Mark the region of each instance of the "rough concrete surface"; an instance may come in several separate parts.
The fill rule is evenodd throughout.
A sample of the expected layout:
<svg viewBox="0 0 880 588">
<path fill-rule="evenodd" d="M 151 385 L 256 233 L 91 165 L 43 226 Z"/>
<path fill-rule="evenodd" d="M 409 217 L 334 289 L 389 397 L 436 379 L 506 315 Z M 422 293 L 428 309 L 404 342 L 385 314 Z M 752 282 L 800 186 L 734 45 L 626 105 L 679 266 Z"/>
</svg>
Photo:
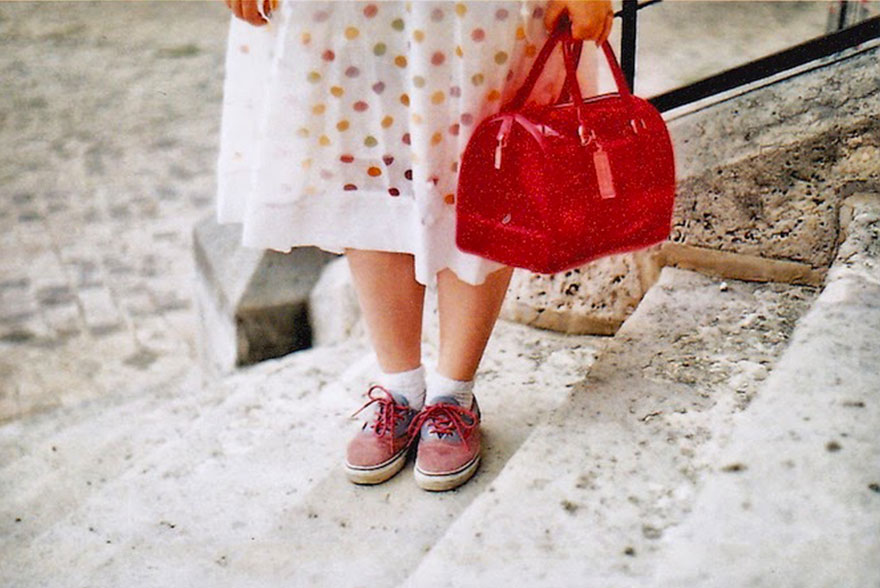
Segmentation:
<svg viewBox="0 0 880 588">
<path fill-rule="evenodd" d="M 861 51 L 781 79 L 725 101 L 677 117 L 669 124 L 675 147 L 679 180 L 671 241 L 734 252 L 807 263 L 816 268 L 825 268 L 832 262 L 837 244 L 837 216 L 841 200 L 856 192 L 880 190 L 880 71 L 876 66 L 880 53 L 880 45 L 873 43 Z"/>
<path fill-rule="evenodd" d="M 490 488 L 458 519 L 409 579 L 412 586 L 437 586 L 458 570 L 459 586 L 505 585 L 686 587 L 773 586 L 791 587 L 874 586 L 880 584 L 876 555 L 880 550 L 878 391 L 880 262 L 880 195 L 859 195 L 848 199 L 847 237 L 818 299 L 809 287 L 720 281 L 669 267 L 566 401 L 524 444 Z M 813 306 L 799 323 L 801 312 Z"/>
<path fill-rule="evenodd" d="M 0 100 L 0 325 L 0 420 L 133 389 L 171 384 L 190 368 L 195 356 L 191 288 L 191 227 L 212 207 L 223 55 L 228 14 L 222 2 L 5 2 L 0 5 L 0 72 L 4 96 Z"/>
<path fill-rule="evenodd" d="M 708 478 L 686 521 L 664 538 L 657 580 L 665 586 L 798 586 L 880 586 L 880 444 L 876 431 L 880 418 L 880 339 L 880 194 L 855 203 L 847 241 L 843 244 L 824 291 L 798 326 L 794 338 L 751 406 L 735 420 L 735 430 L 715 460 L 721 473 Z"/>
<path fill-rule="evenodd" d="M 608 335 L 613 334 L 638 305 L 644 294 L 656 280 L 660 270 L 658 248 L 653 247 L 644 250 L 605 257 L 578 268 L 549 275 L 537 274 L 520 269 L 515 270 L 501 313 L 501 317 L 534 326 L 561 332 Z"/>
<path fill-rule="evenodd" d="M 299 585 L 304 586 L 394 585 L 410 572 L 423 554 L 477 495 L 483 491 L 546 413 L 567 397 L 568 386 L 581 379 L 606 340 L 540 332 L 518 324 L 499 322 L 481 369 L 477 391 L 484 409 L 484 462 L 476 479 L 458 492 L 430 496 L 415 486 L 410 467 L 389 483 L 375 487 L 355 487 L 346 481 L 342 467 L 345 443 L 358 425 L 348 417 L 364 400 L 362 395 L 376 365 L 362 337 L 262 363 L 224 381 L 197 415 L 181 414 L 176 427 L 156 430 L 150 449 L 126 460 L 113 476 L 90 485 L 96 474 L 83 465 L 69 465 L 67 483 L 89 489 L 88 497 L 62 498 L 67 489 L 56 480 L 45 484 L 40 501 L 28 499 L 27 483 L 16 477 L 0 478 L 8 493 L 23 496 L 6 510 L 4 551 L 7 562 L 0 575 L 5 584 L 68 586 L 170 585 L 253 586 Z M 37 441 L 29 461 L 70 461 L 69 449 L 89 445 L 88 431 L 60 429 Z M 111 435 L 152 420 L 148 413 L 107 431 Z M 436 359 L 436 347 L 427 345 L 426 361 Z M 102 459 L 99 451 L 89 451 L 86 463 Z M 40 504 L 56 504 L 45 515 Z"/>
<path fill-rule="evenodd" d="M 684 179 L 679 183 L 671 240 L 680 243 L 758 256 L 806 263 L 815 268 L 827 267 L 833 260 L 838 239 L 838 210 L 842 199 L 856 192 L 880 189 L 880 119 L 875 116 L 851 126 L 843 126 L 778 150 L 754 154 L 747 158 L 700 175 Z M 880 114 L 880 89 L 873 96 Z M 876 74 L 875 89 L 880 88 L 880 74 Z"/>
<path fill-rule="evenodd" d="M 779 74 L 771 79 L 757 82 L 745 92 L 739 89 L 725 99 L 714 98 L 670 113 L 669 125 L 676 151 L 677 170 L 682 178 L 699 175 L 752 157 L 756 152 L 763 153 L 798 143 L 815 136 L 838 131 L 840 126 L 851 126 L 853 122 L 869 120 L 880 112 L 880 98 L 878 94 L 876 63 L 880 49 L 875 41 L 844 53 Z M 716 140 L 723 135 L 724 141 Z"/>
<path fill-rule="evenodd" d="M 440 586 L 447 570 L 457 570 L 460 586 L 515 585 L 520 581 L 543 586 L 619 586 L 648 585 L 661 536 L 685 517 L 703 476 L 718 466 L 705 446 L 724 442 L 733 429 L 733 416 L 747 407 L 772 368 L 798 318 L 815 295 L 809 287 L 722 281 L 683 270 L 664 268 L 657 283 L 603 351 L 585 379 L 572 388 L 569 400 L 535 431 L 488 490 L 463 515 L 423 561 L 409 584 L 413 586 Z"/>
</svg>

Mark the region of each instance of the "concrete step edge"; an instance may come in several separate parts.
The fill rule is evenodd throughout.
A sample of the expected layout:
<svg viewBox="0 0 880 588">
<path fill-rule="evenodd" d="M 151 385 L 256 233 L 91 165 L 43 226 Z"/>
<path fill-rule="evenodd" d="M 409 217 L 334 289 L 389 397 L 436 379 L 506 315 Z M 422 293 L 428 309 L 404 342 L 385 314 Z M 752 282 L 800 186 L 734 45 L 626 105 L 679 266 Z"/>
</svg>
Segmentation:
<svg viewBox="0 0 880 588">
<path fill-rule="evenodd" d="M 147 468 L 154 467 L 157 462 L 162 462 L 162 455 L 173 457 L 177 448 L 197 434 L 237 401 L 242 392 L 237 389 L 241 381 L 254 375 L 238 374 L 216 384 L 211 394 L 204 394 L 204 389 L 193 395 L 197 404 L 207 397 L 218 401 L 211 404 L 207 410 L 197 410 L 195 417 L 189 423 L 185 430 L 169 430 L 167 438 L 145 450 L 144 454 L 128 462 L 102 485 L 95 485 L 91 491 L 82 495 L 65 509 L 59 518 L 39 525 L 40 530 L 29 538 L 33 542 L 39 542 L 53 527 L 66 521 L 85 506 L 98 500 L 101 496 Z M 357 340 L 341 344 L 332 348 L 312 350 L 279 360 L 277 364 L 292 365 L 309 363 L 314 355 L 323 355 L 332 358 L 341 353 L 340 349 L 352 348 L 361 349 L 363 344 Z M 253 371 L 259 379 L 262 373 L 270 373 L 278 367 L 270 365 L 263 365 Z M 170 405 L 160 403 L 156 408 L 157 416 Z M 191 395 L 190 391 L 181 388 L 180 395 Z M 130 429 L 130 424 L 123 424 L 124 430 Z M 324 360 L 328 364 L 333 365 L 333 360 Z M 19 532 L 18 542 L 24 538 Z M 57 489 L 64 492 L 64 486 Z"/>
<path fill-rule="evenodd" d="M 632 587 L 650 576 L 649 554 L 666 528 L 683 515 L 701 472 L 712 468 L 700 452 L 707 434 L 720 439 L 730 433 L 724 415 L 744 409 L 784 346 L 794 322 L 805 311 L 814 293 L 807 287 L 731 281 L 727 283 L 685 270 L 665 267 L 660 278 L 566 402 L 551 413 L 520 448 L 485 494 L 475 499 L 400 586 L 434 586 L 450 574 L 461 579 L 461 587 L 523 582 L 541 586 L 603 585 Z M 620 524 L 608 525 L 606 509 L 624 512 Z M 709 432 L 702 426 L 707 414 L 722 424 Z M 700 339 L 714 335 L 719 345 L 711 350 Z M 742 332 L 724 333 L 725 325 L 740 322 Z M 748 351 L 760 343 L 767 348 L 757 352 Z M 767 337 L 768 330 L 781 336 Z"/>
</svg>

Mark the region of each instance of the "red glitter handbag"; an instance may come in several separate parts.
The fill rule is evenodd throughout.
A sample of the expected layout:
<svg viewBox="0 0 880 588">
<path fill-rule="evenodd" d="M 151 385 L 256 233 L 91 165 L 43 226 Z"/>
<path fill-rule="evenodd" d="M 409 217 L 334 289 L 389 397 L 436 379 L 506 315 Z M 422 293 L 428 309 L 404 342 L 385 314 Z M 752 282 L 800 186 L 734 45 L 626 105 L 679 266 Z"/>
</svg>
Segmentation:
<svg viewBox="0 0 880 588">
<path fill-rule="evenodd" d="M 583 41 L 572 38 L 568 18 L 563 14 L 538 55 L 529 74 L 513 98 L 476 127 L 462 154 L 456 193 L 456 244 L 460 250 L 508 265 L 542 273 L 554 273 L 576 267 L 603 256 L 650 246 L 666 239 L 670 233 L 675 184 L 673 149 L 666 126 L 658 111 L 644 99 L 632 95 L 608 41 L 601 45 L 619 91 L 583 99 L 576 75 L 576 60 L 580 58 Z M 556 42 L 562 41 L 567 76 L 562 93 L 555 104 L 524 106 Z"/>
</svg>

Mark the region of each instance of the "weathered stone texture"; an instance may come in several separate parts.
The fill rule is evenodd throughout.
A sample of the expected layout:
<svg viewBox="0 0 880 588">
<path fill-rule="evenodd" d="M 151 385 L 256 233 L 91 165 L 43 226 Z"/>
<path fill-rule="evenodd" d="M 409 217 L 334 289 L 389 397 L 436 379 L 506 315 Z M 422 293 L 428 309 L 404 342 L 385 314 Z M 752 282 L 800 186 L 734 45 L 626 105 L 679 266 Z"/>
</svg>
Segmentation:
<svg viewBox="0 0 880 588">
<path fill-rule="evenodd" d="M 751 157 L 756 152 L 765 153 L 849 126 L 855 121 L 869 121 L 880 115 L 880 71 L 877 67 L 880 48 L 873 48 L 808 71 L 786 76 L 737 96 L 707 105 L 695 105 L 669 117 L 669 126 L 676 153 L 677 172 L 681 179 L 697 176 Z"/>
<path fill-rule="evenodd" d="M 825 273 L 806 264 L 782 260 L 775 260 L 762 257 L 685 245 L 667 241 L 661 247 L 661 265 L 693 270 L 708 275 L 747 281 L 776 282 L 816 286 L 821 285 Z"/>
<path fill-rule="evenodd" d="M 877 331 L 880 318 L 880 196 L 851 198 L 851 229 L 828 275 L 827 285 L 806 316 L 800 320 L 791 343 L 729 439 L 716 454 L 717 470 L 707 476 L 687 518 L 664 538 L 653 583 L 663 586 L 776 586 L 783 577 L 786 584 L 810 587 L 845 586 L 877 586 L 880 581 L 877 553 L 880 549 L 880 510 L 876 509 L 880 482 L 876 466 L 880 453 L 876 430 L 880 418 L 878 362 L 880 353 Z"/>
<path fill-rule="evenodd" d="M 714 471 L 713 451 L 736 427 L 736 414 L 746 410 L 784 347 L 796 321 L 813 299 L 813 289 L 785 284 L 732 282 L 723 290 L 718 280 L 683 270 L 667 268 L 636 311 L 607 343 L 585 379 L 572 386 L 568 400 L 539 424 L 483 495 L 479 496 L 444 537 L 428 553 L 412 576 L 412 586 L 439 586 L 443 571 L 456 570 L 466 586 L 519 585 L 530 582 L 545 586 L 668 586 L 651 582 L 651 572 L 666 532 L 685 519 L 703 478 Z"/>
<path fill-rule="evenodd" d="M 654 247 L 642 251 L 605 257 L 582 267 L 550 275 L 535 274 L 521 269 L 515 271 L 501 313 L 501 317 L 533 326 L 569 333 L 612 334 L 635 308 L 648 288 L 656 281 L 659 272 L 658 249 Z"/>
<path fill-rule="evenodd" d="M 680 243 L 745 254 L 807 263 L 816 268 L 827 267 L 833 259 L 838 241 L 837 215 L 841 200 L 856 191 L 880 188 L 880 159 L 875 158 L 880 142 L 880 125 L 875 121 L 863 121 L 853 126 L 834 130 L 779 150 L 755 154 L 745 159 L 683 180 L 679 182 L 671 240 Z"/>
</svg>

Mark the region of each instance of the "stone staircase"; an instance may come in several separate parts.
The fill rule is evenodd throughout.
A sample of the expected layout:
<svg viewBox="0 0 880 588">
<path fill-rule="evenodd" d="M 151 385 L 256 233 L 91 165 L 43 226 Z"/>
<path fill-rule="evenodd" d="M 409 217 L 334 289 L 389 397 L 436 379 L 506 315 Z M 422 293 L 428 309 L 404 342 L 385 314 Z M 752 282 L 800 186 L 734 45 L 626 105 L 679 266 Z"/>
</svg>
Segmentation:
<svg viewBox="0 0 880 588">
<path fill-rule="evenodd" d="M 397 485 L 395 496 L 415 504 L 425 496 L 403 478 L 377 488 L 355 488 L 339 477 L 340 457 L 352 425 L 349 416 L 360 404 L 364 386 L 376 367 L 362 336 L 340 344 L 317 348 L 255 366 L 219 383 L 202 385 L 194 375 L 178 389 L 146 391 L 135 397 L 92 402 L 66 412 L 49 413 L 0 428 L 0 451 L 5 465 L 0 473 L 3 500 L 0 526 L 3 586 L 166 585 L 275 585 L 281 577 L 275 564 L 261 571 L 263 561 L 275 553 L 290 555 L 290 533 L 301 534 L 298 518 L 319 524 L 315 511 L 333 504 L 348 505 L 352 527 L 363 522 L 357 502 L 362 492 L 392 507 L 385 497 Z M 482 370 L 486 387 L 511 388 L 526 381 L 543 390 L 540 412 L 529 410 L 524 396 L 507 406 L 505 417 L 535 424 L 566 397 L 567 385 L 582 378 L 602 340 L 545 333 L 513 323 L 501 325 Z M 482 479 L 467 492 L 477 493 L 525 439 L 529 428 L 496 427 L 499 431 L 487 449 Z M 424 545 L 430 545 L 467 502 L 452 496 L 439 500 L 432 535 L 424 528 Z M 500 397 L 486 397 L 486 409 L 501 413 Z M 426 360 L 437 353 L 429 346 Z M 328 492 L 339 497 L 327 502 Z"/>
<path fill-rule="evenodd" d="M 362 336 L 259 364 L 216 383 L 201 383 L 195 374 L 181 387 L 98 401 L 0 427 L 0 583 L 5 586 L 521 586 L 877 586 L 880 580 L 876 559 L 880 542 L 880 445 L 874 432 L 880 424 L 880 304 L 880 198 L 866 195 L 849 199 L 847 235 L 822 291 L 806 286 L 727 281 L 669 267 L 613 338 L 565 335 L 499 321 L 482 366 L 477 390 L 485 413 L 484 463 L 476 478 L 457 491 L 435 495 L 416 488 L 409 467 L 387 484 L 360 488 L 347 483 L 339 460 L 355 422 L 350 420 L 375 364 Z M 427 341 L 426 364 L 436 358 L 436 346 Z"/>
</svg>

